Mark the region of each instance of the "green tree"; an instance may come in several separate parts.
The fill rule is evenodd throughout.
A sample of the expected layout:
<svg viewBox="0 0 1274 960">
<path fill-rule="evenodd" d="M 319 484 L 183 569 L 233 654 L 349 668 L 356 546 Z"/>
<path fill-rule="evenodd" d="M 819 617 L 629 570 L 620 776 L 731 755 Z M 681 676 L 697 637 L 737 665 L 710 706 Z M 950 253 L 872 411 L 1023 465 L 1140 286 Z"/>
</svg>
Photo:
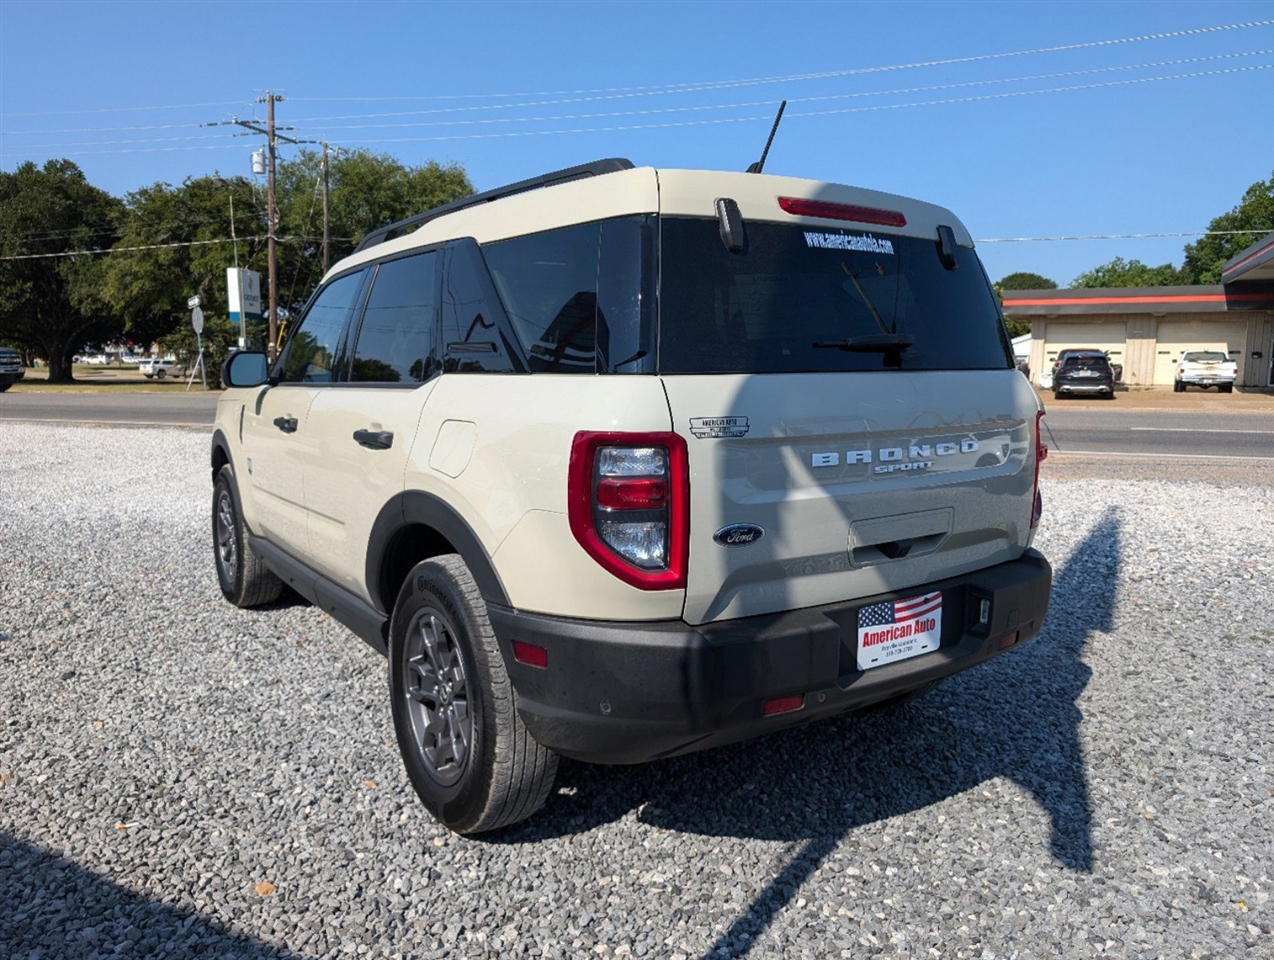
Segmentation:
<svg viewBox="0 0 1274 960">
<path fill-rule="evenodd" d="M 1274 173 L 1268 181 L 1258 181 L 1248 188 L 1239 204 L 1229 211 L 1213 219 L 1207 227 L 1210 232 L 1231 231 L 1240 230 L 1244 233 L 1208 235 L 1186 246 L 1183 272 L 1191 284 L 1216 284 L 1221 282 L 1221 268 L 1225 262 L 1253 243 L 1274 230 Z"/>
<path fill-rule="evenodd" d="M 1078 275 L 1070 285 L 1077 288 L 1170 286 L 1186 282 L 1183 272 L 1169 263 L 1158 266 L 1150 266 L 1135 259 L 1127 261 L 1120 257 Z"/>
<path fill-rule="evenodd" d="M 390 156 L 357 150 L 343 151 L 329 159 L 330 265 L 350 254 L 366 232 L 473 193 L 473 187 L 462 166 L 433 163 L 411 168 Z M 321 152 L 303 148 L 292 158 L 279 164 L 276 185 L 280 218 L 279 283 L 278 296 L 281 310 L 298 311 L 322 276 L 322 245 Z"/>
<path fill-rule="evenodd" d="M 239 266 L 265 273 L 266 269 L 264 200 L 258 196 L 252 183 L 245 179 L 214 176 L 188 179 L 179 188 L 160 182 L 129 194 L 117 253 L 109 257 L 103 290 L 133 340 L 148 345 L 190 328 L 187 298 L 198 294 L 205 317 L 228 317 L 225 270 L 236 262 L 236 243 Z M 231 205 L 235 211 L 233 237 L 231 226 Z"/>
<path fill-rule="evenodd" d="M 106 256 L 100 256 L 115 240 L 123 205 L 115 198 L 88 183 L 81 170 L 70 160 L 50 160 L 41 167 L 27 161 L 11 173 L 0 172 L 0 257 L 24 257 L 30 259 L 0 259 L 0 339 L 44 357 L 48 363 L 50 382 L 72 382 L 72 356 L 86 343 L 110 339 L 120 333 L 120 324 L 101 295 Z"/>
<path fill-rule="evenodd" d="M 1057 285 L 1054 281 L 1041 275 L 1029 272 L 1016 272 L 1006 276 L 992 286 L 1002 305 L 1004 291 L 1056 289 Z M 1006 324 L 1010 337 L 1015 338 L 1029 333 L 1031 329 L 1031 322 L 1018 320 L 1006 315 Z"/>
<path fill-rule="evenodd" d="M 1021 290 L 1056 289 L 1058 285 L 1052 280 L 1039 274 L 1028 272 L 1015 272 L 1004 277 L 995 285 L 997 292 L 1008 290 L 1016 291 Z"/>
</svg>

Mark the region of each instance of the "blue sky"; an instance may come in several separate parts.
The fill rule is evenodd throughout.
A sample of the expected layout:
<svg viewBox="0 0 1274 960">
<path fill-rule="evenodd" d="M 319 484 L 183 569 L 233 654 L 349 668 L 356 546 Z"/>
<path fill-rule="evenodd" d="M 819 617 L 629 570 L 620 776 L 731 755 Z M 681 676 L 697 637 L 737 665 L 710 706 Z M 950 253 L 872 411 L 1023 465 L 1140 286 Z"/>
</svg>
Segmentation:
<svg viewBox="0 0 1274 960">
<path fill-rule="evenodd" d="M 461 163 L 479 190 L 602 156 L 625 156 L 642 165 L 741 169 L 758 157 L 779 100 L 790 102 L 765 170 L 886 190 L 949 205 L 979 239 L 1196 231 L 1236 204 L 1247 186 L 1274 173 L 1274 24 L 1138 39 L 1274 19 L 1274 2 L 751 3 L 747 2 L 436 3 L 336 2 L 0 2 L 0 169 L 66 155 L 98 186 L 118 195 L 159 180 L 172 183 L 217 171 L 246 174 L 260 138 L 231 138 L 231 128 L 200 128 L 201 122 L 265 116 L 255 99 L 268 89 L 285 96 L 277 115 L 295 136 L 389 153 L 412 165 L 434 159 Z M 1116 256 L 1179 264 L 1186 237 L 979 244 L 992 278 L 1027 269 L 1066 283 L 1080 272 Z"/>
</svg>

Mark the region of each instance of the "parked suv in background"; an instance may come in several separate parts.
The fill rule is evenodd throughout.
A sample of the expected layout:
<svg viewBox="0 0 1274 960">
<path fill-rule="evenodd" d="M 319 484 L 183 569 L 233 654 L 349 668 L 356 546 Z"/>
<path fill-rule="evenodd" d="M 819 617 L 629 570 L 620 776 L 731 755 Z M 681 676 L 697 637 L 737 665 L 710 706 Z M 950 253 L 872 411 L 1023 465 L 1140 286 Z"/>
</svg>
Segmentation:
<svg viewBox="0 0 1274 960">
<path fill-rule="evenodd" d="M 550 792 L 558 756 L 626 764 L 698 750 L 911 695 L 1035 636 L 1047 610 L 1051 568 L 1030 546 L 1039 516 L 1040 404 L 1016 370 L 997 302 L 965 228 L 947 209 L 864 189 L 767 175 L 639 168 L 615 159 L 548 175 L 441 207 L 371 234 L 325 277 L 271 370 L 261 353 L 239 352 L 226 361 L 211 454 L 216 571 L 225 597 L 242 607 L 271 602 L 286 582 L 388 656 L 392 716 L 407 772 L 420 798 L 443 824 L 465 834 L 527 818 Z"/>
<path fill-rule="evenodd" d="M 11 350 L 6 346 L 0 346 L 0 394 L 4 392 L 27 375 L 27 370 L 22 363 L 22 355 L 16 350 Z"/>
<path fill-rule="evenodd" d="M 20 353 L 9 348 L 0 347 L 0 392 L 4 392 L 15 383 L 23 378 L 25 374 L 25 367 Z"/>
<path fill-rule="evenodd" d="M 180 374 L 184 368 L 176 360 L 155 358 L 153 359 L 145 359 L 139 362 L 138 367 L 139 372 L 147 379 L 164 379 L 168 376 L 175 376 Z"/>
<path fill-rule="evenodd" d="M 1053 389 L 1055 400 L 1065 395 L 1097 395 L 1109 399 L 1114 399 L 1114 375 L 1106 355 L 1099 351 L 1067 351 L 1060 367 L 1053 374 Z"/>
</svg>

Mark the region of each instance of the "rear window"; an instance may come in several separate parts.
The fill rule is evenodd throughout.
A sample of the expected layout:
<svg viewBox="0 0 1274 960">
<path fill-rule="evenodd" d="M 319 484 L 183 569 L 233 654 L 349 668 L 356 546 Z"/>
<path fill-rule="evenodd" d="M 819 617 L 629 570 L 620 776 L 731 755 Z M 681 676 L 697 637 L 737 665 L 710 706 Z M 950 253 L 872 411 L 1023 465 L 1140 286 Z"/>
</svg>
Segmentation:
<svg viewBox="0 0 1274 960">
<path fill-rule="evenodd" d="M 1223 362 L 1229 359 L 1226 353 L 1218 351 L 1199 351 L 1197 352 L 1189 352 L 1184 355 L 1184 360 L 1194 362 Z"/>
<path fill-rule="evenodd" d="M 973 249 L 956 247 L 956 270 L 944 269 L 935 240 L 855 231 L 747 221 L 744 250 L 731 254 L 721 241 L 716 219 L 661 218 L 658 365 L 660 373 L 881 371 L 891 364 L 888 354 L 852 352 L 829 345 L 858 338 L 907 336 L 915 343 L 900 354 L 904 370 L 952 370 L 1012 368 L 1012 361 L 997 304 Z"/>
<path fill-rule="evenodd" d="M 1065 358 L 1063 365 L 1063 369 L 1077 369 L 1090 368 L 1105 369 L 1109 367 L 1108 359 L 1102 355 L 1073 355 Z"/>
</svg>

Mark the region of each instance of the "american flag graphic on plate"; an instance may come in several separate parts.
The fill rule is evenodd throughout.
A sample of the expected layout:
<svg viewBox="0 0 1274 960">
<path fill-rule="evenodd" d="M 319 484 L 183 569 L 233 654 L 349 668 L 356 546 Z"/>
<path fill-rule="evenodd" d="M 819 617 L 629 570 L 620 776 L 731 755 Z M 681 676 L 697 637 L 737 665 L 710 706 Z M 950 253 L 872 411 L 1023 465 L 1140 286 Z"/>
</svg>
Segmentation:
<svg viewBox="0 0 1274 960">
<path fill-rule="evenodd" d="M 922 595 L 860 607 L 858 618 L 858 670 L 863 670 L 916 656 L 936 649 L 940 646 L 942 611 L 942 596 L 940 590 Z"/>
</svg>

